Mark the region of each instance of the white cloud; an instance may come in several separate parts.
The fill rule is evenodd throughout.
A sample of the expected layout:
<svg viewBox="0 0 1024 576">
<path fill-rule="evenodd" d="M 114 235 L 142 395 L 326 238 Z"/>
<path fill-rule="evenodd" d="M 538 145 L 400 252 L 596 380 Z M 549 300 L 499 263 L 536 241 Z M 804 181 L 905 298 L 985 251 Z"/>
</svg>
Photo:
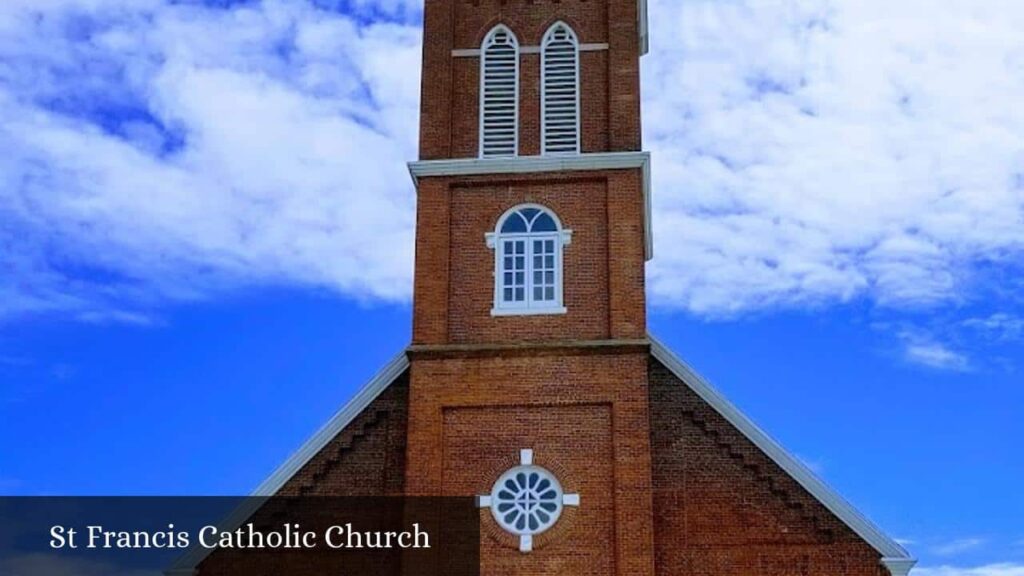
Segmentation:
<svg viewBox="0 0 1024 576">
<path fill-rule="evenodd" d="M 935 369 L 964 372 L 1016 371 L 1016 363 L 1013 359 L 1013 349 L 1024 335 L 1022 320 L 1015 315 L 1003 312 L 982 314 L 964 319 L 964 309 L 954 309 L 946 311 L 933 311 L 925 318 L 911 314 L 908 320 L 889 320 L 875 321 L 871 325 L 874 330 L 885 335 L 905 362 Z"/>
<path fill-rule="evenodd" d="M 914 365 L 923 366 L 931 369 L 962 372 L 972 371 L 976 368 L 964 348 L 962 335 L 940 321 L 935 321 L 927 330 L 909 323 L 898 323 L 880 322 L 873 324 L 873 328 L 880 332 L 890 334 L 904 361 Z"/>
<path fill-rule="evenodd" d="M 964 326 L 977 330 L 990 337 L 1000 341 L 1014 341 L 1020 339 L 1024 334 L 1024 318 L 1018 317 L 1010 314 L 999 312 L 983 318 L 973 318 L 963 321 Z"/>
<path fill-rule="evenodd" d="M 646 135 L 654 154 L 657 253 L 650 284 L 657 302 L 711 314 L 729 314 L 767 306 L 837 302 L 865 296 L 885 306 L 918 308 L 963 298 L 977 262 L 995 261 L 1008 266 L 1020 265 L 1024 240 L 1022 165 L 1024 158 L 1024 111 L 1016 104 L 1024 93 L 1024 48 L 1017 33 L 1024 24 L 1024 8 L 1018 2 L 951 0 L 939 12 L 922 0 L 893 3 L 882 0 L 683 2 L 652 0 L 653 52 L 645 63 Z"/>
<path fill-rule="evenodd" d="M 912 341 L 905 342 L 904 357 L 908 362 L 940 370 L 965 371 L 969 369 L 970 363 L 967 356 L 951 349 L 944 344 L 932 341 Z"/>
<path fill-rule="evenodd" d="M 14 272 L 0 277 L 0 315 L 56 310 L 71 312 L 86 320 L 112 318 L 143 319 L 131 307 L 170 298 L 193 298 L 240 283 L 294 283 L 324 287 L 358 298 L 405 300 L 410 296 L 414 199 L 404 162 L 415 155 L 420 31 L 414 26 L 385 22 L 366 24 L 301 3 L 272 0 L 231 10 L 109 0 L 50 1 L 45 4 L 18 2 L 0 7 L 0 56 L 6 64 L 0 71 L 0 202 L 1 266 Z"/>
<path fill-rule="evenodd" d="M 971 568 L 964 568 L 948 566 L 936 567 L 924 567 L 918 568 L 912 571 L 913 576 L 1024 576 L 1024 565 L 1011 563 L 1000 563 Z"/>
<path fill-rule="evenodd" d="M 414 195 L 403 164 L 416 154 L 419 64 L 419 1 L 357 0 L 350 16 L 325 9 L 336 2 L 272 0 L 223 8 L 151 0 L 7 0 L 0 5 L 0 268 L 0 316 L 57 310 L 85 320 L 125 318 L 144 322 L 148 308 L 168 299 L 192 299 L 241 285 L 280 283 L 317 287 L 364 300 L 408 301 L 411 291 Z M 691 1 L 651 0 L 653 52 L 644 59 L 646 143 L 655 153 L 656 259 L 649 277 L 654 303 L 712 315 L 867 298 L 884 306 L 921 307 L 970 298 L 980 283 L 972 281 L 978 264 L 1020 267 L 1024 242 L 1024 108 L 1024 46 L 1018 41 L 1024 10 L 1017 2 L 949 0 L 940 12 L 922 0 Z M 918 346 L 911 356 L 955 367 L 958 357 Z"/>
<path fill-rule="evenodd" d="M 986 540 L 982 538 L 972 537 L 968 538 L 963 538 L 931 547 L 931 552 L 936 555 L 941 556 L 952 556 L 976 549 L 986 544 Z"/>
</svg>

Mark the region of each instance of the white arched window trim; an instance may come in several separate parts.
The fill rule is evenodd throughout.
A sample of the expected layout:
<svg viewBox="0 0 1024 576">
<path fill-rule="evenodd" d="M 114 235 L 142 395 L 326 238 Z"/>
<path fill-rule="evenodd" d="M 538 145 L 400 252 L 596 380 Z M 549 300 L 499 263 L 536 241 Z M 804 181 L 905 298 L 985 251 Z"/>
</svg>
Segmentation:
<svg viewBox="0 0 1024 576">
<path fill-rule="evenodd" d="M 572 243 L 573 232 L 564 228 L 558 216 L 548 208 L 537 204 L 524 204 L 513 207 L 501 216 L 494 231 L 486 235 L 487 246 L 495 252 L 495 279 L 493 316 L 542 315 L 566 314 L 567 310 L 564 303 L 564 249 Z M 522 213 L 536 210 L 539 214 L 531 220 L 536 223 L 541 214 L 549 216 L 554 223 L 554 230 L 542 231 L 508 232 L 505 227 L 510 218 L 522 218 Z M 551 267 L 554 273 L 553 284 L 542 282 L 542 287 L 535 283 L 535 273 L 546 274 Z M 539 286 L 546 292 L 547 288 L 553 288 L 553 298 L 535 298 L 535 291 Z M 548 267 L 543 260 L 548 256 L 553 256 L 553 266 Z M 542 258 L 540 271 L 534 264 L 537 257 Z M 517 298 L 514 290 L 523 289 L 523 298 Z M 523 274 L 523 282 L 516 281 L 515 276 L 518 272 Z M 552 242 L 553 250 L 549 251 L 545 248 L 548 242 Z M 507 280 L 509 274 L 513 275 L 511 285 Z M 513 290 L 512 298 L 508 297 L 509 289 Z M 512 267 L 507 266 L 511 257 Z"/>
<path fill-rule="evenodd" d="M 480 69 L 479 126 L 479 154 L 480 158 L 493 157 L 513 157 L 518 155 L 519 145 L 520 71 L 520 47 L 516 35 L 505 25 L 499 24 L 488 33 L 481 46 Z M 506 92 L 510 80 L 512 85 L 512 94 Z"/>
<path fill-rule="evenodd" d="M 562 21 L 557 21 L 546 31 L 541 44 L 541 138 L 542 154 L 579 154 L 581 150 L 581 107 L 580 48 L 578 37 L 570 25 Z M 571 96 L 567 99 L 565 93 L 571 89 Z"/>
</svg>

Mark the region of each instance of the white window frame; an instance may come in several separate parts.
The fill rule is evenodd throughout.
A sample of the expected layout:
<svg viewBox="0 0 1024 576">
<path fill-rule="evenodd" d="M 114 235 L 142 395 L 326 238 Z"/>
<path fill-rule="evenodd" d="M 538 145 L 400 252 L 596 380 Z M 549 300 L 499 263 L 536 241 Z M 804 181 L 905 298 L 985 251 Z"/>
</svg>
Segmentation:
<svg viewBox="0 0 1024 576">
<path fill-rule="evenodd" d="M 491 316 L 509 316 L 554 315 L 568 313 L 564 301 L 564 249 L 572 243 L 573 231 L 564 229 L 561 221 L 553 211 L 540 204 L 520 204 L 504 213 L 498 222 L 494 232 L 486 234 L 486 243 L 494 252 L 494 305 Z M 555 244 L 555 301 L 550 301 L 535 302 L 533 295 L 534 284 L 533 279 L 533 241 L 553 240 Z M 504 241 L 524 240 L 526 245 L 525 291 L 526 297 L 523 302 L 505 302 L 504 297 Z M 550 216 L 556 224 L 556 232 L 501 233 L 502 229 L 509 218 L 526 209 L 536 209 Z"/>
<path fill-rule="evenodd" d="M 542 155 L 559 155 L 580 154 L 582 149 L 582 122 L 581 89 L 582 82 L 581 75 L 581 48 L 578 35 L 570 25 L 563 21 L 558 21 L 548 28 L 543 37 L 541 43 L 541 143 Z M 546 149 L 548 144 L 547 127 L 547 53 L 548 47 L 552 40 L 553 35 L 559 28 L 563 28 L 569 33 L 575 48 L 575 98 L 576 120 L 575 132 L 576 140 L 576 151 L 558 151 L 550 152 Z"/>
<path fill-rule="evenodd" d="M 485 158 L 517 157 L 519 152 L 520 90 L 520 70 L 521 48 L 517 37 L 512 30 L 503 24 L 498 24 L 486 35 L 480 49 L 479 113 L 479 120 L 478 157 Z M 485 74 L 488 57 L 488 49 L 493 42 L 494 38 L 500 32 L 506 32 L 511 39 L 514 49 L 514 93 L 513 126 L 513 152 L 511 156 L 499 155 L 485 155 L 485 91 L 487 78 Z"/>
</svg>

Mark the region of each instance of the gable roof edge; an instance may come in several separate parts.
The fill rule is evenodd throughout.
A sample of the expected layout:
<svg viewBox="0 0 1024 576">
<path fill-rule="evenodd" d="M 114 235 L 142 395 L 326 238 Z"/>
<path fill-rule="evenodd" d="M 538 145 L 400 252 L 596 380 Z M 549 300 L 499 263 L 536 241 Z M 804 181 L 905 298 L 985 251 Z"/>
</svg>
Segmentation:
<svg viewBox="0 0 1024 576">
<path fill-rule="evenodd" d="M 275 495 L 290 479 L 361 413 L 409 367 L 408 358 L 404 350 L 390 361 L 368 382 L 357 392 L 355 396 L 252 492 L 251 496 L 257 497 L 262 496 L 267 497 Z"/>
<path fill-rule="evenodd" d="M 812 472 L 801 462 L 756 425 L 720 393 L 703 377 L 656 338 L 650 334 L 652 355 L 772 460 L 831 512 L 882 555 L 884 565 L 913 562 L 909 553 Z"/>
<path fill-rule="evenodd" d="M 368 382 L 325 424 L 255 489 L 243 503 L 222 521 L 223 527 L 233 530 L 239 526 L 257 510 L 267 498 L 273 496 L 297 473 L 322 450 L 400 376 L 409 368 L 409 360 L 404 350 L 390 361 Z M 193 546 L 185 551 L 165 574 L 169 576 L 186 576 L 194 574 L 199 565 L 215 549 Z"/>
</svg>

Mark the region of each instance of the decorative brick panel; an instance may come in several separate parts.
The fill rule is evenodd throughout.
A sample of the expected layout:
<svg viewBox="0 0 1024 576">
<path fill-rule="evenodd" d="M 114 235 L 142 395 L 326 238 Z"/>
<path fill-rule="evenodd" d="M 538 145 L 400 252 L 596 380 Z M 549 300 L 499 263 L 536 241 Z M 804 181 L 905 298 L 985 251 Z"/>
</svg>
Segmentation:
<svg viewBox="0 0 1024 576">
<path fill-rule="evenodd" d="M 652 358 L 649 376 L 657 572 L 666 575 L 748 576 L 885 576 L 879 555 L 660 363 Z"/>
<path fill-rule="evenodd" d="M 451 408 L 444 411 L 444 493 L 454 495 L 490 493 L 493 482 L 512 465 L 522 447 L 535 450 L 535 464 L 552 470 L 567 491 L 580 493 L 583 506 L 566 509 L 563 516 L 551 531 L 539 535 L 530 554 L 519 553 L 519 539 L 499 528 L 489 510 L 481 510 L 482 534 L 482 574 L 615 574 L 615 556 L 607 543 L 615 540 L 614 511 L 614 461 L 611 407 L 606 404 L 538 407 L 528 406 Z M 573 426 L 553 426 L 552 422 L 572 422 Z"/>
<path fill-rule="evenodd" d="M 503 351 L 480 349 L 473 352 L 437 350 L 412 354 L 407 489 L 412 494 L 473 495 L 487 493 L 503 465 L 522 448 L 533 448 L 538 465 L 557 467 L 561 483 L 582 496 L 580 508 L 567 511 L 566 523 L 538 540 L 538 548 L 526 556 L 499 538 L 489 538 L 484 545 L 483 575 L 586 574 L 653 575 L 653 546 L 646 374 L 648 357 L 646 345 Z"/>
</svg>

